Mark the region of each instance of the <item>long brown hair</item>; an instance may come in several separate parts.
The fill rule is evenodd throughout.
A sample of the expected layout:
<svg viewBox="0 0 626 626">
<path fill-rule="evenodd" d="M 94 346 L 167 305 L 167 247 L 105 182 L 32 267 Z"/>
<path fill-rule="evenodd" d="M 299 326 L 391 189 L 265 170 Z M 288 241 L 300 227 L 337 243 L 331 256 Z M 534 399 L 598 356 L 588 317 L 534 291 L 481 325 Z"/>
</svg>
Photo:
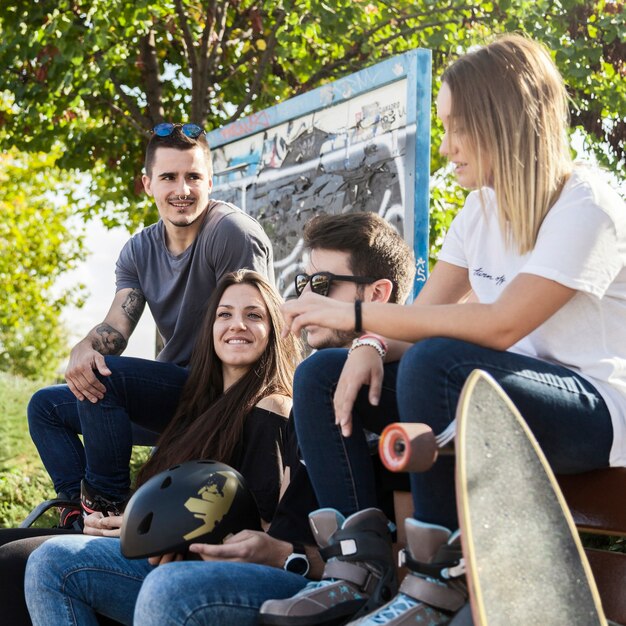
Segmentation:
<svg viewBox="0 0 626 626">
<path fill-rule="evenodd" d="M 245 417 L 262 398 L 274 394 L 292 396 L 292 382 L 295 368 L 301 357 L 301 345 L 291 334 L 281 340 L 282 316 L 280 312 L 281 298 L 263 276 L 251 270 L 240 270 L 223 276 L 210 298 L 200 332 L 190 360 L 190 374 L 182 392 L 175 416 L 160 436 L 155 453 L 141 469 L 137 478 L 137 487 L 152 476 L 180 462 L 196 459 L 211 459 L 230 464 L 241 440 Z M 259 292 L 267 308 L 270 331 L 267 347 L 256 363 L 237 381 L 225 391 L 221 362 L 214 349 L 213 330 L 218 306 L 226 289 L 231 286 L 242 284 L 254 286 Z"/>
<path fill-rule="evenodd" d="M 558 197 L 572 169 L 572 163 L 568 139 L 568 98 L 564 82 L 547 50 L 539 43 L 516 33 L 499 37 L 488 45 L 462 56 L 445 71 L 442 80 L 449 86 L 452 97 L 452 128 L 459 128 L 467 137 L 479 164 L 479 185 L 492 185 L 497 201 L 499 222 L 508 243 L 521 254 L 533 250 L 542 221 Z M 481 170 L 484 156 L 490 161 L 491 181 L 487 180 L 487 173 Z"/>
</svg>

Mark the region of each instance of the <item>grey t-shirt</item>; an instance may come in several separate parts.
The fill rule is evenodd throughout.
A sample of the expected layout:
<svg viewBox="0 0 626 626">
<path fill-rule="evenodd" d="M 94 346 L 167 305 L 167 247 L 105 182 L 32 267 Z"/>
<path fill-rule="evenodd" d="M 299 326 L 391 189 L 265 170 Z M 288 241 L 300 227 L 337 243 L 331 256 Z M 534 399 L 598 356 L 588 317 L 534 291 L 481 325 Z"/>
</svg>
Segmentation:
<svg viewBox="0 0 626 626">
<path fill-rule="evenodd" d="M 252 269 L 267 277 L 274 284 L 272 246 L 267 236 L 257 221 L 233 205 L 224 202 L 210 201 L 202 226 L 193 244 L 178 256 L 172 255 L 166 248 L 164 226 L 161 220 L 133 236 L 124 246 L 116 264 L 116 291 L 127 288 L 140 289 L 144 295 L 164 342 L 164 347 L 157 357 L 157 361 L 170 362 L 183 366 L 188 364 L 208 299 L 220 278 L 226 273 L 244 268 Z"/>
</svg>

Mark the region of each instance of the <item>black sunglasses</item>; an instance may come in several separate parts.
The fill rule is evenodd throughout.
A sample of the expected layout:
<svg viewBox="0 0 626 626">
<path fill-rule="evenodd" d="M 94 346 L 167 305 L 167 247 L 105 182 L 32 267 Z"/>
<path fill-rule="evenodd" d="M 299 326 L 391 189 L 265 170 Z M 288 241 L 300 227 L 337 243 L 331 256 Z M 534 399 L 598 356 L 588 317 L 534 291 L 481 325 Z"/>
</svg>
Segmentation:
<svg viewBox="0 0 626 626">
<path fill-rule="evenodd" d="M 312 275 L 304 274 L 297 274 L 295 278 L 295 288 L 297 296 L 300 296 L 308 283 L 310 282 L 311 291 L 322 296 L 327 296 L 330 290 L 333 281 L 344 281 L 353 282 L 359 284 L 370 284 L 379 279 L 368 277 L 349 275 L 338 275 L 328 272 L 317 272 Z"/>
<path fill-rule="evenodd" d="M 205 133 L 205 130 L 201 127 L 195 124 L 191 123 L 182 124 L 178 123 L 162 123 L 155 126 L 152 130 L 154 134 L 160 137 L 165 137 L 171 135 L 176 128 L 180 128 L 182 133 L 187 136 L 194 139 Z"/>
</svg>

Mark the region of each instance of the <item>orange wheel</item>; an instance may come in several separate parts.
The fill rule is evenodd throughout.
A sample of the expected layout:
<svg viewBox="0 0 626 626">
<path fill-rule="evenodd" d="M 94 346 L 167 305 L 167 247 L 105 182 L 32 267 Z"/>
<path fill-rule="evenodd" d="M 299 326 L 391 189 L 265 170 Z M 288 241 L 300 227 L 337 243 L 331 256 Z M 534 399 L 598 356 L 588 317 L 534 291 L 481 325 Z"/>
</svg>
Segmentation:
<svg viewBox="0 0 626 626">
<path fill-rule="evenodd" d="M 381 460 L 387 469 L 396 472 L 422 472 L 431 468 L 438 456 L 438 448 L 434 434 L 429 426 L 419 423 L 394 423 L 389 425 L 383 430 L 379 442 L 379 452 Z"/>
</svg>

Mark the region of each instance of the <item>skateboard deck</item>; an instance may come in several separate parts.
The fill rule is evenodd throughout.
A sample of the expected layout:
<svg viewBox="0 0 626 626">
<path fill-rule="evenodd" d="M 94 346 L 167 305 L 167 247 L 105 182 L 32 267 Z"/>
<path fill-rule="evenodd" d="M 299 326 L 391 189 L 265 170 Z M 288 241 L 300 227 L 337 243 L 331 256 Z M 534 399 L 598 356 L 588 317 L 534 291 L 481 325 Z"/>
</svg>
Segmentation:
<svg viewBox="0 0 626 626">
<path fill-rule="evenodd" d="M 456 413 L 456 491 L 463 550 L 473 618 L 475 626 L 590 626 L 606 624 L 596 586 L 570 513 L 552 472 L 534 437 L 514 405 L 494 380 L 484 372 L 477 370 L 470 375 L 463 389 Z"/>
</svg>

